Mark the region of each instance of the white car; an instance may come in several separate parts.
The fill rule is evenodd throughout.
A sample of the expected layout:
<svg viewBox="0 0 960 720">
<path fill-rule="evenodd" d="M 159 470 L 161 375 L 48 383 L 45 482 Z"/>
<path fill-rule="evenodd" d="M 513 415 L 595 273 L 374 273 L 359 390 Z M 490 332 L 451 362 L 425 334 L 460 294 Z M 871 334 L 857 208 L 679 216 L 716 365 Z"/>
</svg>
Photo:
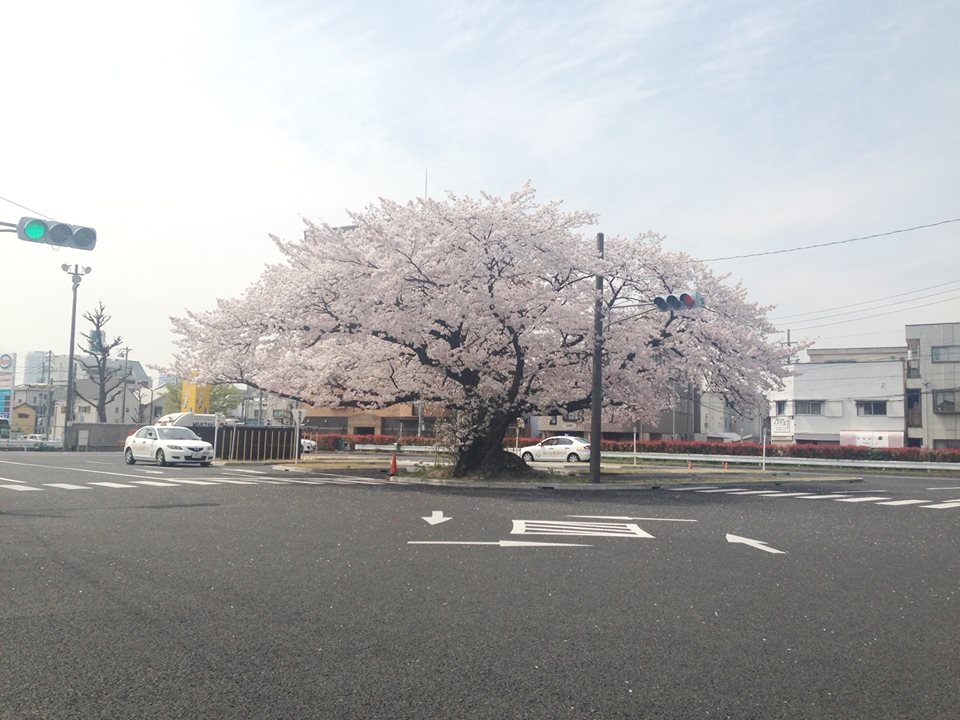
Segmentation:
<svg viewBox="0 0 960 720">
<path fill-rule="evenodd" d="M 525 462 L 538 461 L 558 461 L 572 463 L 590 460 L 590 444 L 580 438 L 567 436 L 554 436 L 546 439 L 534 445 L 519 448 L 519 455 Z"/>
<path fill-rule="evenodd" d="M 190 428 L 175 426 L 145 426 L 125 439 L 124 454 L 125 462 L 131 466 L 139 460 L 156 462 L 160 466 L 174 463 L 189 462 L 198 463 L 205 467 L 210 465 L 214 458 L 212 445 L 198 437 Z"/>
<path fill-rule="evenodd" d="M 302 452 L 307 453 L 316 451 L 317 447 L 317 443 L 313 440 L 306 438 L 301 438 L 300 441 Z"/>
</svg>

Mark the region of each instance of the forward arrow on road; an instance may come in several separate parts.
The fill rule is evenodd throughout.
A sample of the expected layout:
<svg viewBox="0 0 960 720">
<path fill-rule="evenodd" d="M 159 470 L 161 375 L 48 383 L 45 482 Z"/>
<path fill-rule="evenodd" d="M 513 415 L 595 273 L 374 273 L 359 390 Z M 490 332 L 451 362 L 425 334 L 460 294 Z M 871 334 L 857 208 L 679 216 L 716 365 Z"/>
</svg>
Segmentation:
<svg viewBox="0 0 960 720">
<path fill-rule="evenodd" d="M 786 554 L 785 552 L 769 547 L 765 542 L 757 540 L 742 537 L 730 534 L 726 534 L 726 540 L 731 543 L 737 543 L 744 544 L 769 553 L 780 554 Z"/>
<path fill-rule="evenodd" d="M 432 525 L 436 525 L 449 520 L 453 518 L 449 517 L 445 517 L 443 514 L 443 511 L 433 511 L 431 515 L 422 517 L 423 520 Z"/>
</svg>

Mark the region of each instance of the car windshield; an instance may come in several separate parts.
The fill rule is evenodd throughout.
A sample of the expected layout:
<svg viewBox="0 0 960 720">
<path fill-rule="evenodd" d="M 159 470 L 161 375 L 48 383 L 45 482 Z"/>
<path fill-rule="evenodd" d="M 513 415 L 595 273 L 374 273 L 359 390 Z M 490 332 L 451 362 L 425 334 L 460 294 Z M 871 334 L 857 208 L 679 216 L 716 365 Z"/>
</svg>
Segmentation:
<svg viewBox="0 0 960 720">
<path fill-rule="evenodd" d="M 200 439 L 193 431 L 188 428 L 180 427 L 167 427 L 163 428 L 158 428 L 158 435 L 160 439 L 177 440 L 198 440 Z"/>
</svg>

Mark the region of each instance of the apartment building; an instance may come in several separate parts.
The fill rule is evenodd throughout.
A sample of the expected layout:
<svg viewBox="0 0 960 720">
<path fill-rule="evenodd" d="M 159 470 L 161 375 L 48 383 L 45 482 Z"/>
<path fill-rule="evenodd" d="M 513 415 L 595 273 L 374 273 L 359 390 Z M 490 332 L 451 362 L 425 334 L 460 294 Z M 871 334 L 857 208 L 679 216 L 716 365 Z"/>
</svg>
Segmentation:
<svg viewBox="0 0 960 720">
<path fill-rule="evenodd" d="M 908 352 L 906 380 L 906 426 L 908 445 L 935 448 L 960 448 L 960 411 L 957 404 L 960 399 L 960 323 L 907 325 L 905 330 Z"/>
<path fill-rule="evenodd" d="M 768 394 L 771 440 L 775 443 L 810 443 L 855 445 L 885 447 L 901 447 L 905 445 L 906 428 L 904 384 L 906 368 L 906 348 L 844 348 L 846 349 L 809 351 L 811 362 L 794 365 L 783 389 Z"/>
</svg>

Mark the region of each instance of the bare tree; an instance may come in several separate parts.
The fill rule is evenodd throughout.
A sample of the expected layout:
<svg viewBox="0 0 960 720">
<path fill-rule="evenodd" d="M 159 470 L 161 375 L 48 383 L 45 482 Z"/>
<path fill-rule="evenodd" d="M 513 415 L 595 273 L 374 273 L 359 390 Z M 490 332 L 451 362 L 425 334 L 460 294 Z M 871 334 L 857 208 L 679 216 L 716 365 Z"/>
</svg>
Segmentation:
<svg viewBox="0 0 960 720">
<path fill-rule="evenodd" d="M 124 369 L 118 366 L 111 368 L 109 363 L 111 352 L 123 344 L 123 340 L 119 335 L 112 342 L 107 342 L 104 327 L 112 318 L 107 314 L 101 300 L 93 312 L 85 312 L 82 317 L 93 325 L 90 333 L 82 333 L 82 337 L 86 340 L 86 345 L 80 344 L 78 349 L 87 356 L 80 358 L 80 363 L 96 388 L 96 398 L 88 398 L 77 390 L 77 395 L 97 409 L 98 422 L 107 423 L 106 406 L 125 389 Z"/>
</svg>

